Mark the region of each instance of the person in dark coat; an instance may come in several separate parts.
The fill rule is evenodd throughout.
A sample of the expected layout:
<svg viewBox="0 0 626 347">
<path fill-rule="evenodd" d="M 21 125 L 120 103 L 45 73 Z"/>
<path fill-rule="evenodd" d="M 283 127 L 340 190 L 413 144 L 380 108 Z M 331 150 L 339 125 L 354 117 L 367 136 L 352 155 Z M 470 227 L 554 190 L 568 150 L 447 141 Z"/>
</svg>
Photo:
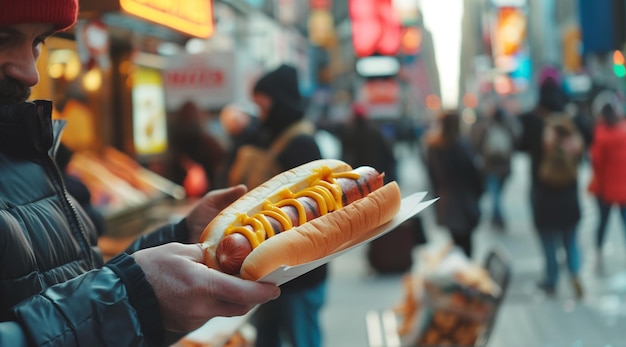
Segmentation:
<svg viewBox="0 0 626 347">
<path fill-rule="evenodd" d="M 55 32 L 67 29 L 77 20 L 78 0 L 22 0 L 2 2 L 0 13 L 0 30 L 2 34 L 0 60 L 0 346 L 169 346 L 184 334 L 198 328 L 213 317 L 245 314 L 256 305 L 277 297 L 281 290 L 274 285 L 242 280 L 211 269 L 204 265 L 205 252 L 197 243 L 204 227 L 223 209 L 247 191 L 244 186 L 208 193 L 180 223 L 166 225 L 140 237 L 125 251 L 105 263 L 98 249 L 96 231 L 82 207 L 67 191 L 61 172 L 53 159 L 65 121 L 52 119 L 53 103 L 43 100 L 27 101 L 32 87 L 38 82 L 37 62 L 44 40 Z"/>
<path fill-rule="evenodd" d="M 352 108 L 352 118 L 350 122 L 342 132 L 340 136 L 342 147 L 342 159 L 353 167 L 366 166 L 370 166 L 385 174 L 385 183 L 397 180 L 397 162 L 391 144 L 385 139 L 381 130 L 368 118 L 367 111 L 363 104 L 355 102 Z"/>
<path fill-rule="evenodd" d="M 435 203 L 436 218 L 437 224 L 447 228 L 456 246 L 462 249 L 468 257 L 473 257 L 472 236 L 479 222 L 481 214 L 479 206 L 479 201 L 483 192 L 483 179 L 476 161 L 477 154 L 468 140 L 460 135 L 460 118 L 457 112 L 444 112 L 439 119 L 439 125 L 435 133 L 428 134 L 426 141 L 426 165 L 434 195 L 440 199 Z"/>
<path fill-rule="evenodd" d="M 320 311 L 325 301 L 328 265 L 323 265 L 281 286 L 281 297 L 258 308 L 252 320 L 257 331 L 256 347 L 280 347 L 282 338 L 294 347 L 322 347 L 322 333 L 319 317 Z M 289 65 L 281 65 L 276 69 L 265 74 L 256 83 L 253 90 L 253 99 L 259 108 L 260 126 L 257 143 L 264 148 L 269 148 L 275 140 L 285 132 L 306 122 L 295 68 Z M 321 153 L 312 132 L 303 132 L 299 135 L 294 136 L 278 155 L 277 159 L 280 166 L 285 171 L 317 159 L 321 159 Z"/>
<path fill-rule="evenodd" d="M 545 276 L 538 286 L 549 295 L 555 294 L 558 281 L 559 267 L 556 254 L 559 242 L 564 246 L 567 256 L 567 265 L 571 276 L 573 289 L 577 297 L 582 297 L 583 291 L 579 278 L 580 268 L 580 253 L 577 241 L 577 225 L 581 217 L 581 213 L 577 179 L 566 187 L 560 188 L 552 187 L 542 182 L 539 178 L 539 167 L 544 154 L 543 141 L 543 131 L 546 117 L 550 114 L 556 112 L 563 113 L 568 100 L 566 94 L 555 77 L 549 76 L 542 81 L 539 87 L 539 98 L 537 106 L 528 113 L 523 114 L 519 117 L 522 127 L 520 142 L 520 149 L 529 154 L 531 160 L 530 173 L 531 177 L 530 198 L 534 224 L 540 239 L 545 260 Z"/>
<path fill-rule="evenodd" d="M 220 113 L 220 122 L 228 138 L 227 152 L 225 161 L 220 173 L 216 187 L 224 187 L 228 186 L 228 173 L 236 158 L 239 148 L 245 145 L 253 145 L 258 131 L 259 123 L 258 117 L 245 110 L 243 107 L 236 104 L 231 104 L 224 107 Z"/>
<path fill-rule="evenodd" d="M 491 224 L 497 231 L 504 231 L 506 227 L 506 218 L 502 201 L 502 195 L 511 174 L 512 159 L 515 151 L 519 130 L 517 120 L 511 117 L 504 109 L 495 92 L 483 99 L 481 107 L 485 111 L 472 127 L 472 138 L 480 158 L 482 173 L 485 179 L 485 187 L 491 201 Z"/>
<path fill-rule="evenodd" d="M 190 173 L 191 165 L 199 165 L 204 175 L 204 187 L 191 194 L 194 189 L 188 185 L 186 189 L 188 194 L 196 197 L 204 194 L 210 189 L 217 186 L 218 178 L 227 157 L 227 153 L 218 140 L 203 128 L 201 118 L 201 111 L 193 101 L 186 101 L 174 116 L 169 125 L 170 146 L 168 156 L 168 168 L 166 176 L 174 182 L 183 186 Z"/>
</svg>

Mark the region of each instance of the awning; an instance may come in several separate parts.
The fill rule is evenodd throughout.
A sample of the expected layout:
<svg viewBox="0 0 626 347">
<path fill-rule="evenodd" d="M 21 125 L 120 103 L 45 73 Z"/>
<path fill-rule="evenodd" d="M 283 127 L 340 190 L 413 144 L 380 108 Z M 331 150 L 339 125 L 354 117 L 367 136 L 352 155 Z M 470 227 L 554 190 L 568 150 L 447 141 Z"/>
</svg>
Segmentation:
<svg viewBox="0 0 626 347">
<path fill-rule="evenodd" d="M 80 18 L 90 18 L 97 15 L 108 26 L 125 28 L 129 30 L 164 39 L 174 41 L 192 37 L 203 38 L 209 38 L 214 32 L 213 6 L 211 0 L 119 0 L 113 1 L 91 0 L 80 0 Z"/>
</svg>

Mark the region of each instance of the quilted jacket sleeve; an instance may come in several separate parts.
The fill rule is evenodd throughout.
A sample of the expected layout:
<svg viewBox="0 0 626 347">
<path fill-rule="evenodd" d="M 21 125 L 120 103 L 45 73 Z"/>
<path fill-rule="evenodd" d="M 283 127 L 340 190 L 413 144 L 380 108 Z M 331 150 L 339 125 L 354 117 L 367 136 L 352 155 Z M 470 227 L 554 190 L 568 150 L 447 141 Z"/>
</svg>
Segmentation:
<svg viewBox="0 0 626 347">
<path fill-rule="evenodd" d="M 15 322 L 8 321 L 10 322 L 0 322 L 0 346 L 25 347 L 27 346 L 26 338 L 23 331 L 19 325 Z"/>
<path fill-rule="evenodd" d="M 29 345 L 40 346 L 144 346 L 163 345 L 165 336 L 156 297 L 141 268 L 137 265 L 132 257 L 126 254 L 121 254 L 108 262 L 104 268 L 90 271 L 71 280 L 51 287 L 40 294 L 26 300 L 16 306 L 12 311 L 14 318 L 20 325 L 28 339 Z"/>
<path fill-rule="evenodd" d="M 182 219 L 181 221 L 175 224 L 168 224 L 158 228 L 151 232 L 144 234 L 136 239 L 125 251 L 127 254 L 131 254 L 138 250 L 161 245 L 170 242 L 188 243 L 189 233 L 186 224 L 185 219 Z"/>
</svg>

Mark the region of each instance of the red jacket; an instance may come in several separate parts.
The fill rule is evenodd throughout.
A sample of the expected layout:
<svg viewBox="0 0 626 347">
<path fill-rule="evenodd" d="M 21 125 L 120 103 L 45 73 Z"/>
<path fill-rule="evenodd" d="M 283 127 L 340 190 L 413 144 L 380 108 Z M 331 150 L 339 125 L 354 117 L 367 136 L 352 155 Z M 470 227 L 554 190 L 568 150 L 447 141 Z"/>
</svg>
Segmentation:
<svg viewBox="0 0 626 347">
<path fill-rule="evenodd" d="M 614 126 L 610 127 L 601 122 L 597 124 L 594 130 L 593 142 L 590 149 L 592 168 L 592 178 L 588 188 L 590 192 L 608 202 L 613 203 L 626 204 L 626 120 L 622 120 Z"/>
</svg>

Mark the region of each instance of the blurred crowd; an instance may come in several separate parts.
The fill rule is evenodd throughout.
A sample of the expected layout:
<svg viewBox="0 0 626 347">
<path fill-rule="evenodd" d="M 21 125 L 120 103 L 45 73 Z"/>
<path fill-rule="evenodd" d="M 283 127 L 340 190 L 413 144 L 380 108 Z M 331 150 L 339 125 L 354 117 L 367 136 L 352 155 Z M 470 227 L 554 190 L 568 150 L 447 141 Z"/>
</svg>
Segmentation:
<svg viewBox="0 0 626 347">
<path fill-rule="evenodd" d="M 560 264 L 557 255 L 560 249 L 565 250 L 569 282 L 576 297 L 580 299 L 584 297 L 584 285 L 580 280 L 581 252 L 577 235 L 581 217 L 580 187 L 584 187 L 595 198 L 600 216 L 596 229 L 595 264 L 600 269 L 603 263 L 602 251 L 608 218 L 612 207 L 617 208 L 623 220 L 625 199 L 623 192 L 626 182 L 621 171 L 626 162 L 623 108 L 620 93 L 609 88 L 597 87 L 585 100 L 566 94 L 558 69 L 547 67 L 538 77 L 536 104 L 526 111 L 516 112 L 509 107 L 510 96 L 504 96 L 491 92 L 485 93 L 476 110 L 476 119 L 465 132 L 459 130 L 460 115 L 457 111 L 441 113 L 423 141 L 426 165 L 433 193 L 441 199 L 435 205 L 437 223 L 448 230 L 452 240 L 472 258 L 472 235 L 482 217 L 488 220 L 495 231 L 507 232 L 507 218 L 501 197 L 511 174 L 511 164 L 514 153 L 522 153 L 530 158 L 528 200 L 532 213 L 532 221 L 544 258 L 544 275 L 537 279 L 537 287 L 550 296 L 556 295 Z M 580 166 L 585 160 L 591 166 L 591 182 L 580 182 Z M 481 211 L 481 199 L 489 199 L 489 210 Z"/>
<path fill-rule="evenodd" d="M 562 246 L 567 255 L 567 267 L 574 291 L 580 299 L 585 294 L 580 279 L 581 257 L 577 239 L 577 225 L 581 218 L 578 169 L 583 161 L 589 161 L 593 174 L 587 190 L 595 196 L 601 217 L 597 227 L 596 260 L 599 267 L 602 263 L 602 249 L 607 222 L 612 207 L 616 207 L 626 224 L 626 185 L 621 171 L 626 169 L 626 124 L 623 117 L 621 95 L 615 90 L 598 86 L 584 98 L 568 96 L 558 69 L 547 66 L 537 78 L 535 105 L 527 109 L 513 107 L 515 96 L 498 94 L 493 88 L 484 92 L 473 110 L 474 120 L 469 123 L 462 115 L 465 110 L 442 110 L 435 114 L 418 141 L 412 142 L 425 165 L 432 195 L 440 199 L 434 206 L 437 224 L 448 230 L 450 239 L 470 258 L 474 255 L 473 235 L 482 218 L 487 218 L 494 231 L 506 233 L 508 223 L 502 196 L 511 175 L 513 156 L 517 153 L 528 155 L 531 163 L 528 175 L 532 178 L 527 198 L 532 208 L 533 223 L 545 258 L 545 273 L 536 285 L 548 294 L 554 295 L 559 276 L 557 254 Z M 398 158 L 393 150 L 397 140 L 385 133 L 383 124 L 371 117 L 366 104 L 353 99 L 342 123 L 329 125 L 306 120 L 303 98 L 297 91 L 297 77 L 292 66 L 283 65 L 259 80 L 252 96 L 259 111 L 254 112 L 234 103 L 224 107 L 219 115 L 220 124 L 229 137 L 225 144 L 216 140 L 200 142 L 181 151 L 185 158 L 199 152 L 217 154 L 196 159 L 205 170 L 207 183 L 203 191 L 239 183 L 253 187 L 276 173 L 317 158 L 334 158 L 343 160 L 354 167 L 371 166 L 384 173 L 386 182 L 397 180 Z M 483 198 L 490 201 L 488 210 L 480 210 Z M 182 183 L 183 177 L 170 176 Z M 186 135 L 183 142 L 190 142 L 191 137 Z M 281 83 L 293 88 L 280 88 Z"/>
<path fill-rule="evenodd" d="M 561 247 L 565 251 L 569 280 L 577 298 L 584 298 L 584 285 L 580 280 L 581 253 L 577 237 L 581 211 L 579 196 L 579 167 L 583 161 L 589 161 L 593 174 L 587 189 L 596 199 L 601 218 L 597 224 L 595 258 L 598 266 L 602 266 L 602 250 L 608 218 L 612 207 L 616 207 L 626 226 L 626 181 L 622 178 L 626 169 L 626 123 L 619 93 L 608 88 L 598 88 L 584 100 L 567 94 L 557 69 L 547 67 L 537 79 L 535 106 L 524 110 L 512 107 L 514 96 L 497 94 L 495 90 L 484 91 L 473 111 L 474 121 L 468 123 L 463 110 L 442 110 L 434 115 L 422 135 L 411 143 L 425 165 L 430 195 L 440 198 L 434 206 L 436 223 L 447 231 L 453 243 L 470 259 L 475 255 L 474 234 L 481 220 L 486 219 L 495 232 L 506 233 L 509 223 L 502 197 L 512 173 L 512 157 L 521 152 L 530 158 L 529 176 L 531 180 L 527 198 L 532 208 L 533 225 L 544 256 L 544 272 L 536 286 L 550 296 L 556 295 L 560 267 L 557 255 Z M 221 140 L 202 125 L 197 108 L 190 101 L 173 117 L 170 126 L 172 144 L 165 176 L 185 187 L 189 196 L 198 197 L 213 189 L 244 183 L 253 188 L 278 173 L 315 159 L 326 158 L 341 159 L 354 167 L 371 166 L 384 173 L 386 182 L 398 180 L 398 158 L 394 149 L 397 140 L 387 135 L 383 125 L 371 116 L 365 103 L 353 99 L 341 124 L 321 124 L 308 119 L 304 101 L 297 88 L 298 78 L 294 66 L 282 65 L 258 78 L 251 96 L 257 110 L 233 103 L 223 107 L 217 117 L 227 141 Z M 318 346 L 323 337 L 318 317 L 326 298 L 327 265 L 285 285 L 279 299 L 261 306 L 253 320 L 258 330 L 257 346 L 277 346 L 281 338 L 295 345 Z M 391 243 L 382 256 L 399 256 L 400 245 Z M 489 204 L 480 205 L 485 198 Z"/>
</svg>

